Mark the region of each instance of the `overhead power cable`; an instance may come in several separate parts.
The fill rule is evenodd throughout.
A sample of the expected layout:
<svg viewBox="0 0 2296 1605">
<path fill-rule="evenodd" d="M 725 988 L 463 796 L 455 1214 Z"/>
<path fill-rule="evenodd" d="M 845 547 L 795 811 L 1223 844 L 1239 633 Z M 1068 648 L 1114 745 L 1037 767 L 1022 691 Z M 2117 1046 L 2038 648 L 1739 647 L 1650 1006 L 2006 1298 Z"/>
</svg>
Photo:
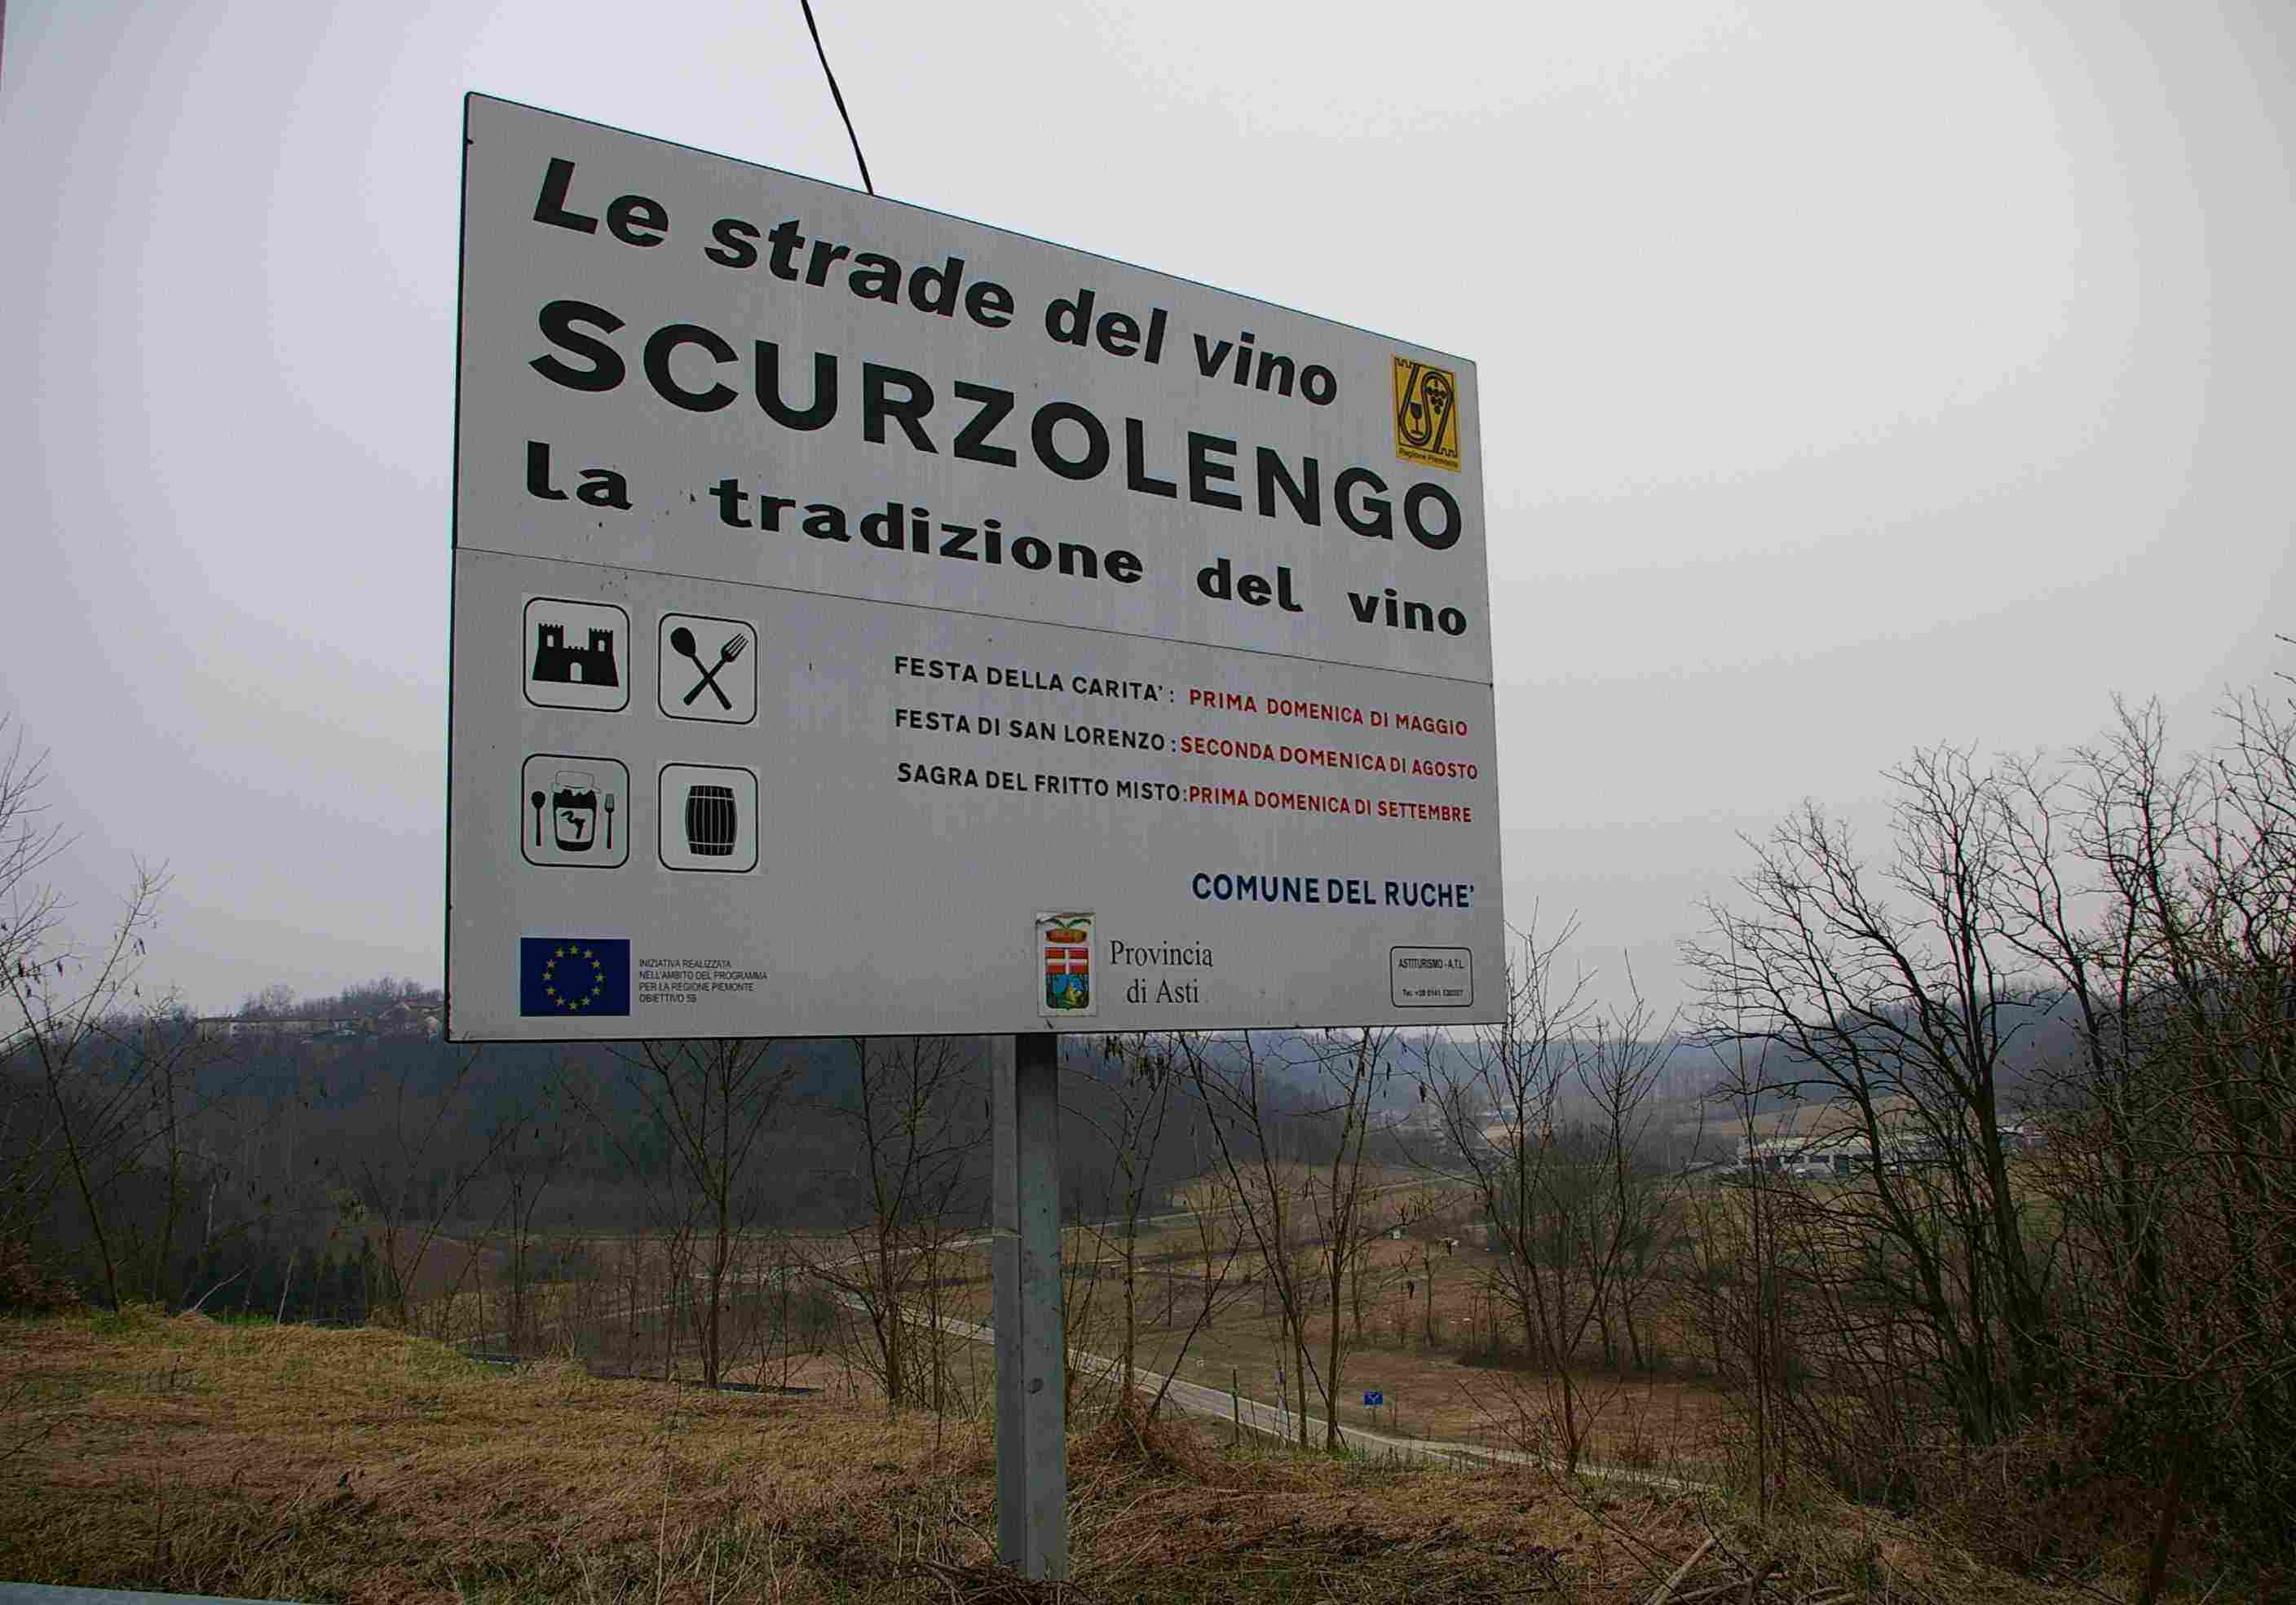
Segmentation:
<svg viewBox="0 0 2296 1605">
<path fill-rule="evenodd" d="M 854 151 L 865 189 L 872 197 L 876 193 L 849 111 L 832 70 L 830 66 L 809 0 L 800 0 L 800 4 L 837 109 L 845 125 Z"/>
</svg>

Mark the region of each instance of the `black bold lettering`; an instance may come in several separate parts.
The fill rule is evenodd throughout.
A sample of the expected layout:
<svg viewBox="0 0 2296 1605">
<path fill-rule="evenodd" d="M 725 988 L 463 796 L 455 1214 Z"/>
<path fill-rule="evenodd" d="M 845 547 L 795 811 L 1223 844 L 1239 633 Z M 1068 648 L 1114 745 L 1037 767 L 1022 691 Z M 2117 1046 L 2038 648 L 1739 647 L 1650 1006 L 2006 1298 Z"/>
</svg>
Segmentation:
<svg viewBox="0 0 2296 1605">
<path fill-rule="evenodd" d="M 1032 424 L 1032 440 L 1037 458 L 1051 471 L 1072 481 L 1089 481 L 1104 470 L 1111 457 L 1110 441 L 1103 426 L 1093 413 L 1073 403 L 1055 400 L 1037 409 Z M 1055 426 L 1063 420 L 1076 423 L 1086 432 L 1086 450 L 1084 457 L 1074 460 L 1062 457 L 1056 449 Z"/>
<path fill-rule="evenodd" d="M 1116 357 L 1128 357 L 1137 352 L 1141 332 L 1137 320 L 1120 311 L 1112 311 L 1103 315 L 1097 320 L 1094 335 L 1103 349 Z"/>
<path fill-rule="evenodd" d="M 561 300 L 548 302 L 539 310 L 538 324 L 545 338 L 561 348 L 589 359 L 593 366 L 586 369 L 574 367 L 550 354 L 533 359 L 530 365 L 547 380 L 577 391 L 601 392 L 614 390 L 626 377 L 625 361 L 609 342 L 578 332 L 578 325 L 587 325 L 611 334 L 624 326 L 623 320 L 602 308 L 580 300 Z"/>
<path fill-rule="evenodd" d="M 968 315 L 974 322 L 985 327 L 998 328 L 1009 325 L 1015 305 L 1011 291 L 993 281 L 978 281 L 966 292 L 965 305 Z"/>
<path fill-rule="evenodd" d="M 816 238 L 813 243 L 808 264 L 804 281 L 810 285 L 818 286 L 824 284 L 831 266 L 849 255 L 849 248 L 842 244 Z"/>
<path fill-rule="evenodd" d="M 644 355 L 644 373 L 657 392 L 677 407 L 694 412 L 710 412 L 721 409 L 736 399 L 737 391 L 719 382 L 705 391 L 688 391 L 678 384 L 670 366 L 670 354 L 682 345 L 697 345 L 720 364 L 737 360 L 735 350 L 719 336 L 707 328 L 689 324 L 672 324 L 657 330 L 646 342 Z"/>
<path fill-rule="evenodd" d="M 912 447 L 922 452 L 937 455 L 937 449 L 921 425 L 934 404 L 931 385 L 920 374 L 893 366 L 865 362 L 863 368 L 863 414 L 865 439 L 873 443 L 883 443 L 886 438 L 884 425 L 888 417 L 898 424 Z M 888 395 L 888 385 L 898 385 L 907 392 L 898 401 Z"/>
<path fill-rule="evenodd" d="M 756 226 L 741 219 L 729 218 L 718 219 L 712 226 L 712 237 L 718 243 L 704 250 L 704 255 L 712 261 L 730 268 L 743 269 L 753 267 L 758 259 L 758 252 L 753 243 L 760 235 Z"/>
<path fill-rule="evenodd" d="M 610 507 L 618 510 L 629 511 L 633 504 L 628 500 L 627 478 L 615 470 L 593 467 L 581 470 L 582 482 L 576 490 L 575 497 L 587 506 Z"/>
<path fill-rule="evenodd" d="M 795 282 L 799 271 L 791 258 L 805 244 L 805 238 L 799 230 L 798 220 L 791 218 L 776 225 L 767 237 L 773 248 L 770 268 L 775 276 L 785 281 Z"/>
<path fill-rule="evenodd" d="M 748 493 L 742 489 L 738 479 L 729 476 L 719 481 L 709 488 L 709 493 L 718 500 L 720 521 L 730 527 L 746 529 L 751 527 L 750 521 L 742 515 L 742 509 L 748 498 Z"/>
<path fill-rule="evenodd" d="M 1294 482 L 1278 453 L 1269 447 L 1257 448 L 1258 511 L 1262 517 L 1275 517 L 1275 493 L 1279 488 L 1301 523 L 1311 527 L 1320 525 L 1320 479 L 1318 460 L 1312 457 L 1302 457 L 1300 482 Z"/>
<path fill-rule="evenodd" d="M 1405 504 L 1405 522 L 1415 539 L 1431 550 L 1447 550 L 1456 544 L 1464 531 L 1464 520 L 1457 502 L 1442 485 L 1423 482 L 1414 485 L 1406 494 Z M 1444 522 L 1439 529 L 1431 528 L 1424 518 L 1423 503 L 1433 501 L 1443 509 Z"/>
<path fill-rule="evenodd" d="M 859 252 L 853 257 L 854 270 L 849 276 L 849 290 L 857 297 L 878 300 L 888 304 L 898 305 L 901 277 L 898 264 L 891 259 L 876 252 Z"/>
<path fill-rule="evenodd" d="M 1047 304 L 1045 320 L 1046 333 L 1053 340 L 1082 347 L 1086 344 L 1095 299 L 1095 292 L 1088 288 L 1081 289 L 1075 300 L 1057 299 Z"/>
<path fill-rule="evenodd" d="M 808 432 L 820 429 L 832 420 L 839 407 L 838 359 L 828 352 L 814 354 L 814 397 L 810 405 L 801 410 L 789 406 L 782 397 L 780 349 L 775 342 L 759 342 L 755 344 L 754 394 L 763 410 L 777 424 L 792 430 Z"/>
<path fill-rule="evenodd" d="M 1010 414 L 1016 401 L 1013 392 L 959 380 L 952 387 L 958 398 L 980 403 L 980 411 L 959 431 L 953 447 L 954 455 L 962 459 L 983 462 L 1010 467 L 1017 465 L 1017 456 L 1012 449 L 986 444 L 989 433 Z"/>
<path fill-rule="evenodd" d="M 1231 440 L 1191 432 L 1187 434 L 1189 499 L 1196 503 L 1240 510 L 1243 505 L 1239 494 L 1210 488 L 1213 481 L 1234 482 L 1235 475 L 1233 465 L 1211 461 L 1214 453 L 1233 457 L 1237 449 L 1237 442 Z"/>
<path fill-rule="evenodd" d="M 1146 454 L 1144 422 L 1128 416 L 1126 421 L 1127 457 L 1127 486 L 1133 491 L 1168 498 L 1177 498 L 1177 487 L 1174 482 L 1152 476 L 1147 473 L 1145 463 Z"/>
<path fill-rule="evenodd" d="M 561 158 L 554 158 L 549 161 L 534 214 L 534 221 L 584 233 L 594 233 L 598 226 L 596 218 L 568 210 L 564 205 L 575 168 L 573 161 Z"/>
<path fill-rule="evenodd" d="M 921 265 L 910 275 L 908 292 L 911 304 L 920 310 L 951 317 L 959 303 L 959 293 L 965 266 L 963 258 L 947 257 L 945 268 Z"/>
<path fill-rule="evenodd" d="M 660 203 L 646 196 L 626 194 L 619 197 L 608 207 L 607 224 L 610 232 L 627 244 L 649 249 L 660 244 L 669 223 L 667 211 Z"/>
<path fill-rule="evenodd" d="M 554 487 L 550 470 L 550 448 L 546 442 L 529 441 L 527 457 L 527 488 L 529 494 L 539 499 L 567 500 L 567 493 Z"/>
<path fill-rule="evenodd" d="M 1357 465 L 1344 470 L 1333 480 L 1334 509 L 1341 523 L 1358 535 L 1384 539 L 1392 539 L 1392 516 L 1390 506 L 1382 494 L 1364 497 L 1359 507 L 1350 502 L 1350 492 L 1358 485 L 1368 487 L 1373 492 L 1384 492 L 1388 486 L 1375 472 Z"/>
</svg>

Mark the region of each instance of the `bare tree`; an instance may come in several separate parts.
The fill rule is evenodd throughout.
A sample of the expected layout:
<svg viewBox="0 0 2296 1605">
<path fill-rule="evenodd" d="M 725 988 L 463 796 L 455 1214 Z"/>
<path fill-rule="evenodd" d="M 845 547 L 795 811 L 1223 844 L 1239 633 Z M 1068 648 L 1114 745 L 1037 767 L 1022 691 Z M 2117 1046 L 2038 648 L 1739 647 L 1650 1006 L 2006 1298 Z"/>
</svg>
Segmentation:
<svg viewBox="0 0 2296 1605">
<path fill-rule="evenodd" d="M 691 1322 L 701 1350 L 704 1382 L 714 1388 L 721 1381 L 726 1361 L 725 1319 L 747 1235 L 762 1215 L 764 1196 L 758 1167 L 796 1072 L 795 1061 L 775 1053 L 769 1039 L 728 1039 L 706 1041 L 646 1041 L 621 1061 L 623 1084 L 645 1113 L 647 1129 L 666 1155 L 672 1219 L 665 1222 L 673 1249 L 690 1249 L 698 1259 L 701 1288 L 694 1297 L 682 1272 L 685 1252 L 672 1255 L 673 1330 L 679 1313 Z M 644 1173 L 619 1126 L 592 1093 L 569 1079 L 569 1091 L 619 1149 L 634 1175 Z"/>
<path fill-rule="evenodd" d="M 1366 1206 L 1366 1161 L 1374 1113 L 1393 1077 L 1388 1056 L 1396 1034 L 1391 1029 L 1365 1029 L 1324 1038 L 1316 1055 L 1326 1120 L 1336 1123 L 1321 1187 L 1308 1190 L 1307 1200 L 1313 1235 L 1321 1245 L 1324 1311 L 1329 1321 L 1324 1360 L 1316 1379 L 1325 1411 L 1325 1448 L 1336 1451 L 1342 1443 L 1337 1412 L 1349 1344 L 1341 1321 L 1349 1286 L 1359 1287 L 1364 1253 L 1377 1230 Z"/>
<path fill-rule="evenodd" d="M 1174 1041 L 1161 1036 L 1106 1038 L 1100 1064 L 1085 1071 L 1097 1082 L 1108 1107 L 1105 1116 L 1092 1123 L 1110 1148 L 1109 1187 L 1099 1223 L 1088 1227 L 1099 1257 L 1114 1253 L 1121 1275 L 1120 1334 L 1118 1351 L 1119 1412 L 1136 1432 L 1154 1421 L 1187 1354 L 1233 1293 L 1229 1276 L 1241 1242 L 1237 1232 L 1219 1230 L 1226 1212 L 1213 1200 L 1188 1214 L 1194 1239 L 1185 1280 L 1174 1263 L 1165 1266 L 1162 1327 L 1178 1330 L 1177 1340 L 1159 1349 L 1163 1379 L 1144 1403 L 1139 1397 L 1141 1328 L 1154 1313 L 1143 1301 L 1144 1235 L 1147 1207 L 1159 1197 L 1154 1183 L 1177 1095 L 1185 1090 L 1185 1074 Z M 1182 1280 L 1191 1284 L 1186 1323 L 1178 1325 Z"/>
<path fill-rule="evenodd" d="M 544 1312 L 537 1305 L 536 1260 L 542 1246 L 537 1222 L 545 1199 L 571 1150 L 571 1134 L 547 1107 L 521 1117 L 513 1110 L 507 1136 L 497 1134 L 490 1143 L 505 1188 L 503 1214 L 506 1229 L 503 1322 L 512 1353 L 526 1353 L 540 1346 Z"/>
<path fill-rule="evenodd" d="M 2296 1530 L 2296 700 L 2251 691 L 2226 707 L 2223 737 L 2211 750 L 2175 760 L 2158 706 L 2121 707 L 2112 728 L 2052 776 L 2034 763 L 2006 766 L 2021 941 L 2078 1022 L 2072 1050 L 2042 1066 L 2049 1141 L 2027 1167 L 2065 1226 L 2055 1331 L 2069 1370 L 2120 1398 L 2158 1447 L 2165 1495 L 2154 1562 L 2177 1522 L 2177 1491 L 2190 1486 L 2233 1514 L 2235 1531 Z M 2093 910 L 2084 930 L 2069 911 Z"/>
<path fill-rule="evenodd" d="M 1108 1104 L 1105 1120 L 1092 1122 L 1110 1149 L 1110 1177 L 1100 1223 L 1089 1228 L 1096 1246 L 1095 1259 L 1113 1248 L 1121 1274 L 1120 1334 L 1118 1354 L 1118 1413 L 1128 1427 L 1138 1428 L 1136 1383 L 1140 1321 L 1141 1226 L 1177 1078 L 1169 1056 L 1144 1038 L 1111 1037 L 1104 1041 L 1098 1074 L 1088 1068 Z"/>
<path fill-rule="evenodd" d="M 1969 1442 L 1990 1443 L 2036 1401 L 2049 1363 L 2042 1265 L 2029 1251 L 2026 1213 L 2010 1182 L 2004 1063 L 2013 1041 L 2046 1006 L 2017 976 L 2022 966 L 1998 794 L 1960 748 L 1926 750 L 1896 771 L 1895 852 L 1878 867 L 1861 861 L 1845 825 L 1807 805 L 1758 848 L 1759 868 L 1740 883 L 1748 907 L 1710 910 L 1718 942 L 1693 945 L 1688 957 L 1703 977 L 1706 1035 L 1718 1043 L 1751 1047 L 1758 1099 L 1816 1100 L 1855 1131 L 1863 1179 L 1855 1202 L 1808 1201 L 1833 1213 L 1800 1222 L 1819 1239 L 1871 1230 L 1879 1247 L 1855 1265 L 1873 1307 L 1905 1314 L 1888 1335 L 1953 1409 Z M 1869 1348 L 1841 1351 L 1845 1363 L 1862 1362 Z"/>
<path fill-rule="evenodd" d="M 1576 928 L 1568 923 L 1555 937 L 1542 941 L 1535 926 L 1517 935 L 1503 1017 L 1463 1049 L 1431 1043 L 1425 1065 L 1456 1161 L 1477 1198 L 1496 1263 L 1489 1276 L 1494 1305 L 1505 1307 L 1521 1328 L 1547 1398 L 1545 1412 L 1567 1467 L 1576 1469 L 1612 1390 L 1591 1396 L 1579 1372 L 1579 1351 L 1590 1332 L 1600 1331 L 1604 1362 L 1618 1366 L 1620 1331 L 1638 1354 L 1637 1304 L 1656 1270 L 1654 1251 L 1670 1206 L 1669 1184 L 1642 1166 L 1669 1031 L 1636 998 L 1620 1010 L 1603 1015 L 1587 1003 L 1586 976 L 1562 977 L 1558 963 Z"/>
<path fill-rule="evenodd" d="M 1718 1379 L 1743 1405 L 1751 1429 L 1751 1483 L 1758 1515 L 1767 1520 L 1775 1489 L 1772 1473 L 1779 1412 L 1774 1396 L 1784 1382 L 1783 1256 L 1778 1250 L 1773 1177 L 1758 1164 L 1730 1177 L 1745 1176 L 1744 1186 L 1687 1188 L 1685 1208 L 1691 1305 Z M 1726 1052 L 1717 1053 L 1718 1077 L 1704 1102 L 1722 1107 L 1745 1155 L 1759 1152 L 1761 1080 L 1742 1033 L 1730 1036 Z"/>
<path fill-rule="evenodd" d="M 59 905 L 45 888 L 32 893 L 11 929 L 20 935 L 13 968 L 0 981 L 18 1021 L 8 1057 L 29 1070 L 42 1096 L 39 1115 L 47 1131 L 37 1146 L 53 1155 L 56 1178 L 77 1198 L 93 1247 L 105 1297 L 116 1304 L 132 1290 L 128 1246 L 111 1210 L 119 1184 L 136 1169 L 144 1146 L 144 1061 L 133 1017 L 122 1008 L 135 988 L 142 954 L 166 881 L 159 870 L 143 866 L 120 916 L 100 944 L 84 950 L 62 933 Z"/>
<path fill-rule="evenodd" d="M 61 1189 L 77 1201 L 107 1300 L 173 1295 L 177 1231 L 191 1195 L 187 1124 L 202 1105 L 198 1072 L 210 1056 L 171 998 L 144 999 L 141 978 L 146 948 L 168 882 L 163 868 L 138 862 L 134 884 L 100 939 L 85 942 L 70 931 L 63 900 L 39 876 L 66 843 L 44 819 L 37 794 L 46 777 L 44 757 L 26 754 L 19 737 L 0 756 L 0 1063 L 12 1071 L 5 1132 L 12 1234 L 31 1232 Z M 157 1185 L 160 1192 L 156 1226 L 146 1234 L 124 1197 Z M 156 1148 L 162 1163 L 154 1175 L 148 1162 Z M 20 1075 L 34 1094 L 20 1096 Z"/>
<path fill-rule="evenodd" d="M 1341 1446 L 1338 1404 L 1348 1342 L 1343 1318 L 1346 1296 L 1369 1232 L 1363 1203 L 1373 1112 L 1392 1071 L 1385 1057 L 1393 1033 L 1378 1030 L 1310 1041 L 1265 1033 L 1179 1034 L 1169 1040 L 1202 1107 L 1234 1211 L 1255 1249 L 1264 1292 L 1274 1301 L 1289 1360 L 1279 1378 L 1296 1400 L 1298 1442 L 1308 1444 L 1310 1387 L 1324 1404 L 1326 1448 Z M 1319 1313 L 1332 1323 L 1317 1360 L 1312 1324 Z"/>
<path fill-rule="evenodd" d="M 973 1159 L 987 1139 L 983 1090 L 969 1038 L 853 1039 L 855 1077 L 849 1091 L 829 1107 L 858 1137 L 857 1161 L 848 1179 L 856 1209 L 841 1246 L 816 1263 L 815 1272 L 834 1296 L 863 1315 L 868 1331 L 864 1367 L 884 1389 L 890 1410 L 918 1403 L 946 1411 L 949 1379 L 940 1297 L 946 1256 L 964 1227 L 979 1221 L 981 1204 Z"/>
<path fill-rule="evenodd" d="M 1800 1107 L 1790 1148 L 1822 1134 L 1842 1173 L 1824 1186 L 1767 1186 L 1756 1190 L 1781 1268 L 1766 1334 L 1775 1382 L 1807 1366 L 1811 1386 L 1771 1392 L 1786 1444 L 1856 1492 L 1904 1494 L 1927 1476 L 1941 1428 L 1964 1448 L 2010 1444 L 2031 1421 L 2083 1433 L 2103 1464 L 2166 1488 L 2152 1535 L 2157 1571 L 2185 1498 L 2208 1499 L 2239 1534 L 2296 1529 L 2296 704 L 2254 692 L 2234 700 L 2216 746 L 2177 759 L 2157 707 L 2122 708 L 2106 737 L 2064 757 L 1978 761 L 1964 748 L 1929 748 L 1891 773 L 1898 792 L 1888 852 L 1862 859 L 1841 822 L 1811 804 L 1758 847 L 1758 866 L 1691 957 L 1706 979 L 1706 1032 L 1741 1067 L 1732 1090 L 1775 1126 Z"/>
<path fill-rule="evenodd" d="M 475 1152 L 464 1152 L 441 1168 L 434 1162 L 443 1140 L 471 1121 L 482 1099 L 473 1074 L 481 1064 L 481 1049 L 455 1055 L 443 1089 L 425 1093 L 419 1085 L 429 1063 L 428 1055 L 401 1054 L 390 1085 L 388 1126 L 379 1139 L 361 1145 L 355 1178 L 370 1218 L 378 1224 L 378 1256 L 384 1283 L 381 1301 L 399 1325 L 412 1330 L 418 1325 L 425 1265 L 465 1199 L 517 1131 L 516 1117 L 497 1124 Z M 474 1260 L 465 1255 L 447 1288 L 449 1298 L 458 1291 Z"/>
<path fill-rule="evenodd" d="M 1274 1297 L 1289 1366 L 1283 1387 L 1296 1396 L 1296 1431 L 1302 1448 L 1308 1443 L 1307 1394 L 1310 1365 L 1307 1322 L 1308 1293 L 1297 1254 L 1303 1228 L 1300 1171 L 1292 1162 L 1300 1146 L 1275 1097 L 1283 1071 L 1299 1067 L 1273 1049 L 1269 1035 L 1247 1032 L 1230 1035 L 1181 1033 L 1171 1039 L 1203 1109 L 1222 1173 L 1234 1197 L 1233 1207 L 1255 1250 L 1263 1294 Z"/>
</svg>

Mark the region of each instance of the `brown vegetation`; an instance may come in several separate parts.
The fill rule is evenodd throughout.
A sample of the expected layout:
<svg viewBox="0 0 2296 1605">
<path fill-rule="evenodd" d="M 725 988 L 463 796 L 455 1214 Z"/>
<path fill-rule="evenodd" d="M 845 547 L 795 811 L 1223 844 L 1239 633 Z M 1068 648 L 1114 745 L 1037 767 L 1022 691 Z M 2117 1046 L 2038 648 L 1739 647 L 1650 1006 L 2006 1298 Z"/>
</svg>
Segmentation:
<svg viewBox="0 0 2296 1605">
<path fill-rule="evenodd" d="M 58 1426 L 0 1465 L 0 1575 L 25 1580 L 286 1598 L 401 1602 L 471 1600 L 1292 1600 L 1456 1601 L 1643 1600 L 1694 1554 L 1676 1598 L 1767 1571 L 1761 1600 L 2065 1601 L 1981 1568 L 1884 1519 L 1816 1506 L 1797 1526 L 1755 1533 L 1720 1505 L 1630 1488 L 1591 1488 L 1521 1472 L 1420 1469 L 1216 1444 L 1161 1427 L 1144 1453 L 1136 1435 L 1089 1427 L 1073 1442 L 1076 1586 L 1025 1588 L 994 1569 L 993 1445 L 978 1420 L 937 1433 L 929 1419 L 825 1396 L 803 1401 L 596 1380 L 566 1362 L 503 1373 L 403 1333 L 222 1324 L 134 1310 L 121 1315 L 0 1321 L 0 1368 L 34 1381 Z"/>
</svg>

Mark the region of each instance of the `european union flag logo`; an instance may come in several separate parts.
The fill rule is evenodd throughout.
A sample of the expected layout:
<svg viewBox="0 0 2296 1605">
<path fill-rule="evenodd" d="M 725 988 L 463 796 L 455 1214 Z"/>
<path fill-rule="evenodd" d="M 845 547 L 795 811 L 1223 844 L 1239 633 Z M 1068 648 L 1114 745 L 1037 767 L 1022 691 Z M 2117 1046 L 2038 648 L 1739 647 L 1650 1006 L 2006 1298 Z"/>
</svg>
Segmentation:
<svg viewBox="0 0 2296 1605">
<path fill-rule="evenodd" d="M 627 1016 L 630 1011 L 630 941 L 561 936 L 521 938 L 521 1016 Z"/>
</svg>

